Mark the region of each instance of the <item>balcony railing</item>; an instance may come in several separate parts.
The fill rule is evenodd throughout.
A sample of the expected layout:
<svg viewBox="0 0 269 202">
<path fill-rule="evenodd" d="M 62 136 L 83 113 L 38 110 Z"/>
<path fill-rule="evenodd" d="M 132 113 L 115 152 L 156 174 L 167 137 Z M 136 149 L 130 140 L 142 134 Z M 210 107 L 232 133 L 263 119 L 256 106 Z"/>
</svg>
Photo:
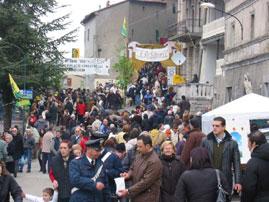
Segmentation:
<svg viewBox="0 0 269 202">
<path fill-rule="evenodd" d="M 209 23 L 204 25 L 203 28 L 203 32 L 202 39 L 204 40 L 210 38 L 215 37 L 219 35 L 224 35 L 225 29 L 224 17 L 217 19 Z"/>
<path fill-rule="evenodd" d="M 174 88 L 176 91 L 178 96 L 180 96 L 184 95 L 190 99 L 202 98 L 207 99 L 213 99 L 213 86 L 208 84 L 194 83 L 189 83 L 191 84 L 187 84 L 180 86 L 175 86 Z"/>
<path fill-rule="evenodd" d="M 195 39 L 201 38 L 202 34 L 202 26 L 201 21 L 200 19 L 188 18 L 177 23 L 173 24 L 168 27 L 168 36 L 169 38 L 178 39 L 183 42 L 188 42 Z"/>
</svg>

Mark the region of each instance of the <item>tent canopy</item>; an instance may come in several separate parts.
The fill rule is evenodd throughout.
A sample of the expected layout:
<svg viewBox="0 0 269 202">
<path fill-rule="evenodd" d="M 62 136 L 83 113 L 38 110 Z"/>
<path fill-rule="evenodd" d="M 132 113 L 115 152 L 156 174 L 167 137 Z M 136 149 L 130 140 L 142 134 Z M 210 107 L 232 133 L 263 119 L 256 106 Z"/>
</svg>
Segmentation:
<svg viewBox="0 0 269 202">
<path fill-rule="evenodd" d="M 269 98 L 259 95 L 252 93 L 251 93 L 235 100 L 229 103 L 219 107 L 203 115 L 203 117 L 214 116 L 234 115 L 234 114 L 238 115 L 245 114 L 249 114 L 253 116 L 256 114 L 263 113 L 261 114 L 268 113 L 269 116 Z"/>
<path fill-rule="evenodd" d="M 203 132 L 207 133 L 211 131 L 212 129 L 212 125 L 211 127 L 212 122 L 215 117 L 220 116 L 226 119 L 226 126 L 231 124 L 235 125 L 244 123 L 244 125 L 249 125 L 249 120 L 260 119 L 269 119 L 269 98 L 259 95 L 252 93 L 251 93 L 235 100 L 231 102 L 217 108 L 209 112 L 202 115 L 202 128 Z"/>
</svg>

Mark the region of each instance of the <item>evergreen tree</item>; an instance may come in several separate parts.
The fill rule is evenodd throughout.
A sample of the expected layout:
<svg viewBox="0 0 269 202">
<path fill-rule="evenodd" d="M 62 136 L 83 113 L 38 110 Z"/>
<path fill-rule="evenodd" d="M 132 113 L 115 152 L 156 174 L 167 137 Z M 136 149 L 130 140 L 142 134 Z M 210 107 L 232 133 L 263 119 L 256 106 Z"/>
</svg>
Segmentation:
<svg viewBox="0 0 269 202">
<path fill-rule="evenodd" d="M 61 67 L 63 56 L 63 52 L 59 51 L 59 46 L 66 43 L 74 41 L 75 39 L 76 30 L 71 31 L 58 38 L 50 37 L 52 32 L 65 30 L 70 23 L 68 22 L 69 14 L 60 17 L 48 22 L 44 21 L 46 17 L 55 13 L 64 6 L 58 6 L 57 1 L 55 0 L 0 0 L 0 79 L 1 77 L 0 90 L 2 91 L 5 111 L 4 129 L 8 129 L 10 127 L 11 123 L 13 97 L 8 78 L 6 73 L 11 73 L 20 88 L 24 87 L 29 88 L 33 87 L 36 91 L 43 88 L 56 88 L 60 86 L 60 83 L 63 72 Z"/>
</svg>

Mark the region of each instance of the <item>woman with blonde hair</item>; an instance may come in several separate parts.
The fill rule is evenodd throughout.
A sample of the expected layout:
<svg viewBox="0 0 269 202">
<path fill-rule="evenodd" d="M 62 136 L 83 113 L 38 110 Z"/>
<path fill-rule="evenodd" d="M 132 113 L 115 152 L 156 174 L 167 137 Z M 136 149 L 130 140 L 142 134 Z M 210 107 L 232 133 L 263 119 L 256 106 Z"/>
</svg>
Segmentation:
<svg viewBox="0 0 269 202">
<path fill-rule="evenodd" d="M 185 166 L 184 165 L 180 160 L 181 159 L 174 154 L 176 154 L 176 150 L 174 144 L 170 141 L 166 141 L 162 143 L 161 148 L 161 157 L 160 157 L 163 167 L 162 182 L 161 187 L 160 202 L 168 202 L 166 201 L 172 202 L 176 202 L 174 195 L 176 187 L 176 186 L 181 175 L 185 170 Z"/>
</svg>

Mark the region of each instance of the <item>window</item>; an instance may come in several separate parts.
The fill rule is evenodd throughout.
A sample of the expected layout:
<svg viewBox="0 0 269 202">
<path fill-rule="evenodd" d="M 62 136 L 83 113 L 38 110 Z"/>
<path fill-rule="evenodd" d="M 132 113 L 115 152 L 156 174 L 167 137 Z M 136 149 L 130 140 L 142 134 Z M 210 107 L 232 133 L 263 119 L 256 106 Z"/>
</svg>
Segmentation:
<svg viewBox="0 0 269 202">
<path fill-rule="evenodd" d="M 252 40 L 255 36 L 255 14 L 251 14 L 251 24 L 250 37 Z"/>
<path fill-rule="evenodd" d="M 226 90 L 226 102 L 231 102 L 232 100 L 232 87 L 227 87 Z"/>
<path fill-rule="evenodd" d="M 159 30 L 155 30 L 156 43 L 157 42 L 159 42 L 160 38 Z"/>
<path fill-rule="evenodd" d="M 91 40 L 90 39 L 90 29 L 87 29 L 87 41 Z"/>
<path fill-rule="evenodd" d="M 174 3 L 172 9 L 173 14 L 176 14 L 176 5 Z"/>
</svg>

